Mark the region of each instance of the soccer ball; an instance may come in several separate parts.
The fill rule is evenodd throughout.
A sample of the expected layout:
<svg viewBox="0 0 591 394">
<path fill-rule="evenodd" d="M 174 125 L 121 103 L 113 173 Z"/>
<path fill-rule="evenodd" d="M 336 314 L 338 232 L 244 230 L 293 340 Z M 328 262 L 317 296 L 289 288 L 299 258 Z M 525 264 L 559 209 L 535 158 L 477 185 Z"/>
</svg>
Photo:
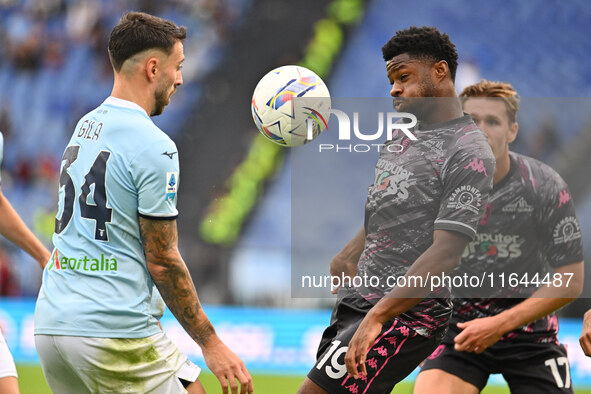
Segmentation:
<svg viewBox="0 0 591 394">
<path fill-rule="evenodd" d="M 251 105 L 252 116 L 257 127 L 262 134 L 274 143 L 284 146 L 300 146 L 316 138 L 327 126 L 331 106 L 330 95 L 328 89 L 320 77 L 310 70 L 301 66 L 289 65 L 277 68 L 266 74 L 258 83 L 253 94 Z"/>
</svg>

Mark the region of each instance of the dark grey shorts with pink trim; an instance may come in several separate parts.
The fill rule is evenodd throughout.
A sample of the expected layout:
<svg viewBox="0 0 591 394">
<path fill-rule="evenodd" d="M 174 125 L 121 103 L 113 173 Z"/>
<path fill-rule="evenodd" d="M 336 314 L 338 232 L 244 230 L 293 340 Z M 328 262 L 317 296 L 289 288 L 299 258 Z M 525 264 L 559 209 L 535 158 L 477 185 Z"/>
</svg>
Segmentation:
<svg viewBox="0 0 591 394">
<path fill-rule="evenodd" d="M 427 338 L 420 335 L 397 319 L 392 320 L 384 324 L 382 331 L 368 352 L 366 362 L 367 376 L 357 379 L 349 378 L 347 374 L 344 359 L 348 344 L 358 327 L 372 305 L 355 293 L 346 289 L 340 289 L 339 297 L 332 313 L 330 326 L 324 331 L 317 354 L 317 361 L 307 377 L 328 392 L 332 394 L 344 393 L 349 394 L 373 394 L 390 393 L 395 385 L 407 376 L 428 356 L 432 353 L 441 341 L 443 333 Z"/>
</svg>

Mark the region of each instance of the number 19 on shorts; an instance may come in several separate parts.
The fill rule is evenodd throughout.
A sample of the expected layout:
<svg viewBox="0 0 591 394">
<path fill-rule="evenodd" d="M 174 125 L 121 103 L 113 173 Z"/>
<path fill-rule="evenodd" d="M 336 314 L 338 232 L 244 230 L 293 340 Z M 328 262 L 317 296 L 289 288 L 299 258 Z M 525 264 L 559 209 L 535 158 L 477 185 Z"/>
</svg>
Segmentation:
<svg viewBox="0 0 591 394">
<path fill-rule="evenodd" d="M 329 362 L 325 369 L 327 376 L 333 379 L 339 379 L 343 377 L 347 372 L 346 366 L 344 363 L 344 355 L 347 351 L 348 347 L 344 346 L 339 348 L 341 341 L 335 340 L 322 358 L 315 367 L 319 370 L 321 370 L 323 366 Z M 343 355 L 343 363 L 341 364 L 338 359 Z"/>
</svg>

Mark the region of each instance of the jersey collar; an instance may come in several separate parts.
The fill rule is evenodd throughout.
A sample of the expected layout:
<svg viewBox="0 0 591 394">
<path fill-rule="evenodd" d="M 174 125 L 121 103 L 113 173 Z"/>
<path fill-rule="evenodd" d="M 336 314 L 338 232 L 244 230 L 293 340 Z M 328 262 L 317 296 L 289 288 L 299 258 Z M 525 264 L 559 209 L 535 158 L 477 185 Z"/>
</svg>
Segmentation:
<svg viewBox="0 0 591 394">
<path fill-rule="evenodd" d="M 143 114 L 146 114 L 146 111 L 140 106 L 134 102 L 118 98 L 111 96 L 109 96 L 104 102 L 104 104 L 107 104 L 115 106 L 122 107 L 130 109 L 140 110 Z"/>
<path fill-rule="evenodd" d="M 515 172 L 517 165 L 513 156 L 510 151 L 509 155 L 510 163 L 510 168 L 508 172 L 497 184 L 493 185 L 493 191 L 499 190 L 502 187 L 510 180 Z"/>
</svg>

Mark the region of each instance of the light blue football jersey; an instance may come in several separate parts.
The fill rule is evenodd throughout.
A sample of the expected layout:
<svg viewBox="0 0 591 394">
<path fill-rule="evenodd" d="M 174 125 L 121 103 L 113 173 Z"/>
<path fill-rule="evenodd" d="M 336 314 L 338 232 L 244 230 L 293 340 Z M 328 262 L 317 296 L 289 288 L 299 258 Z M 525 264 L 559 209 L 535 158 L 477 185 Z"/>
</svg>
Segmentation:
<svg viewBox="0 0 591 394">
<path fill-rule="evenodd" d="M 148 272 L 139 231 L 139 216 L 158 219 L 174 219 L 178 214 L 176 207 L 179 174 L 178 153 L 174 142 L 154 124 L 144 110 L 134 103 L 109 96 L 103 104 L 83 117 L 78 123 L 62 158 L 59 189 L 59 204 L 53 241 L 55 248 L 51 259 L 43 273 L 43 280 L 35 311 L 35 334 L 128 338 L 146 337 L 159 332 L 158 321 L 164 311 L 164 304 Z"/>
</svg>

